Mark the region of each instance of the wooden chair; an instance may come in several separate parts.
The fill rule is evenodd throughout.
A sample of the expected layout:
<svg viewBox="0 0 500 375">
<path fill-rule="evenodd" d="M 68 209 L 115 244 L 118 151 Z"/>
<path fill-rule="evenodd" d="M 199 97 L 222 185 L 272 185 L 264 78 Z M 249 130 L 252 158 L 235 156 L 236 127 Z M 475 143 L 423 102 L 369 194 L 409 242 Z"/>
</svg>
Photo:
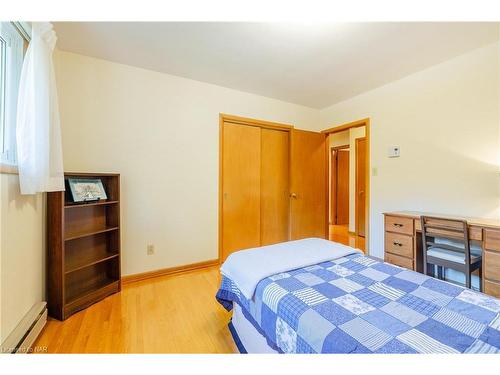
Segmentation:
<svg viewBox="0 0 500 375">
<path fill-rule="evenodd" d="M 471 244 L 469 239 L 467 222 L 462 220 L 453 220 L 444 218 L 425 216 L 421 216 L 422 235 L 423 245 L 423 266 L 424 274 L 434 276 L 434 272 L 429 273 L 429 268 L 436 266 L 439 279 L 444 279 L 444 268 L 450 268 L 465 274 L 467 288 L 471 288 L 471 275 L 475 270 L 479 270 L 479 275 L 482 279 L 482 251 L 480 246 Z"/>
</svg>

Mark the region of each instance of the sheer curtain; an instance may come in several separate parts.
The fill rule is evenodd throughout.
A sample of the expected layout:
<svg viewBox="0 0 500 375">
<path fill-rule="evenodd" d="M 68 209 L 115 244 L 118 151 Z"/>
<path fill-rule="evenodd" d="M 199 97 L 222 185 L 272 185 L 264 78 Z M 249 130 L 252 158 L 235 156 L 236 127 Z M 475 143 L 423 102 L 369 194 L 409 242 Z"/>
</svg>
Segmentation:
<svg viewBox="0 0 500 375">
<path fill-rule="evenodd" d="M 20 184 L 22 194 L 34 194 L 39 192 L 58 191 L 64 190 L 64 180 L 60 123 L 55 75 L 52 57 L 57 38 L 51 24 L 33 22 L 31 39 L 22 67 L 18 96 L 16 133 L 18 165 Z"/>
</svg>

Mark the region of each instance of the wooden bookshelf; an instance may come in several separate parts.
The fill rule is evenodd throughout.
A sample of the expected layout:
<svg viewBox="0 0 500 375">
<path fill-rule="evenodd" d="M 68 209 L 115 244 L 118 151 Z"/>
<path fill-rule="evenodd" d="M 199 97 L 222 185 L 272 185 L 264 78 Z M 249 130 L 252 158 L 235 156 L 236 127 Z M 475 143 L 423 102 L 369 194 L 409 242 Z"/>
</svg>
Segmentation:
<svg viewBox="0 0 500 375">
<path fill-rule="evenodd" d="M 110 295 L 121 290 L 120 202 L 120 174 L 86 173 L 65 173 L 66 192 L 49 192 L 47 198 L 48 231 L 47 282 L 49 315 L 63 321 L 73 314 Z M 103 201 L 80 203 L 73 202 L 67 182 L 67 178 L 101 178 L 108 199 Z"/>
</svg>

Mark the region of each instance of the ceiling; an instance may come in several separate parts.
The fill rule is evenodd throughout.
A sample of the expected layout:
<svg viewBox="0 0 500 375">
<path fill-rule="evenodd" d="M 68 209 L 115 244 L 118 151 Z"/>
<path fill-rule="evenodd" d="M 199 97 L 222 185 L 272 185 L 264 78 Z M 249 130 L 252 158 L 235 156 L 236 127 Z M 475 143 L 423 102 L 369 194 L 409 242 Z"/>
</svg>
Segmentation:
<svg viewBox="0 0 500 375">
<path fill-rule="evenodd" d="M 323 108 L 331 105 L 498 40 L 499 28 L 498 23 L 325 23 L 314 24 L 287 23 L 127 22 L 63 22 L 54 24 L 57 33 L 59 49 L 210 83 L 315 108 Z"/>
</svg>

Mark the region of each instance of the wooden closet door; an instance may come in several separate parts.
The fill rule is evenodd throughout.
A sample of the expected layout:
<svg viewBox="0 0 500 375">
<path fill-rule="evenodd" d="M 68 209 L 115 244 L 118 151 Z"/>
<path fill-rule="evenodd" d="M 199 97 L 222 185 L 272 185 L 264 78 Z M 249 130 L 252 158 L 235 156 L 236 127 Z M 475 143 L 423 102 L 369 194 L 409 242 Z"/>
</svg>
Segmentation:
<svg viewBox="0 0 500 375">
<path fill-rule="evenodd" d="M 261 188 L 261 129 L 257 127 L 234 124 L 224 123 L 223 128 L 222 187 L 222 257 L 224 261 L 232 252 L 243 249 L 260 246 L 261 238 L 261 223 L 260 216 L 261 206 L 260 202 Z"/>
<path fill-rule="evenodd" d="M 289 132 L 263 128 L 261 131 L 261 246 L 287 241 L 289 237 Z"/>
<path fill-rule="evenodd" d="M 291 130 L 290 164 L 290 186 L 291 190 L 290 199 L 290 239 L 293 240 L 310 237 L 327 238 L 326 179 L 326 162 L 325 135 L 320 133 L 297 130 Z"/>
</svg>

